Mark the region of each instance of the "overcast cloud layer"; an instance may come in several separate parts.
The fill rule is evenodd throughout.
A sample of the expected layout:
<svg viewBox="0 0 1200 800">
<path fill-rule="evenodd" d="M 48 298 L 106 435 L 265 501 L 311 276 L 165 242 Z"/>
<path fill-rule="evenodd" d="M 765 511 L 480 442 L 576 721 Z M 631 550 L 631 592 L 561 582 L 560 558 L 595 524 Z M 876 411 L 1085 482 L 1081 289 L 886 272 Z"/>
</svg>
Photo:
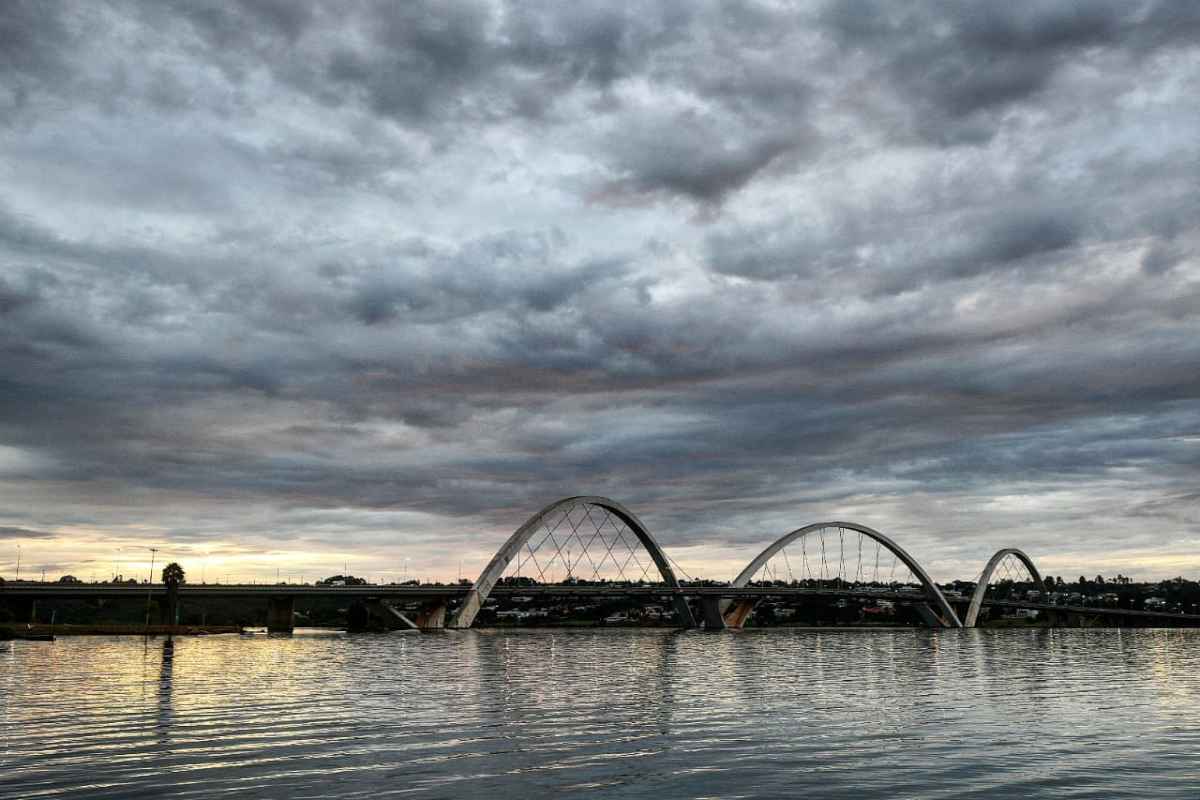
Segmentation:
<svg viewBox="0 0 1200 800">
<path fill-rule="evenodd" d="M 63 3 L 0 3 L 0 573 L 11 574 L 18 540 L 31 567 L 105 576 L 155 543 L 185 563 L 241 574 L 398 571 L 404 558 L 429 577 L 476 570 L 526 516 L 563 494 L 608 494 L 635 509 L 690 572 L 728 578 L 767 540 L 818 518 L 854 519 L 893 534 L 940 579 L 972 576 L 994 548 L 1023 546 L 1052 574 L 1200 575 L 1200 4 L 1176 2 L 742 4 L 694 2 L 602 3 Z"/>
</svg>

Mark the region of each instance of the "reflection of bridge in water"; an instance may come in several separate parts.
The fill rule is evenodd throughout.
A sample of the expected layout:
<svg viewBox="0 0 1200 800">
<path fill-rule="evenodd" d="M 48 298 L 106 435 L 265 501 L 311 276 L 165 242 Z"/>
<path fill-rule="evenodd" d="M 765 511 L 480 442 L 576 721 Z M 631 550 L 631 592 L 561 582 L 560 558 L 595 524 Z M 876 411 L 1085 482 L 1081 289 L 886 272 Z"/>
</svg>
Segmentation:
<svg viewBox="0 0 1200 800">
<path fill-rule="evenodd" d="M 768 545 L 728 584 L 677 577 L 678 566 L 631 510 L 605 497 L 579 496 L 559 500 L 538 512 L 512 534 L 471 585 L 258 586 L 182 585 L 173 593 L 162 587 L 83 584 L 11 584 L 0 586 L 0 599 L 19 604 L 35 603 L 37 599 L 159 597 L 172 605 L 184 598 L 222 597 L 257 598 L 267 601 L 269 629 L 291 631 L 297 597 L 343 597 L 398 626 L 428 630 L 471 627 L 491 597 L 637 599 L 669 606 L 677 627 L 717 630 L 742 628 L 760 602 L 834 598 L 910 608 L 927 626 L 945 628 L 974 627 L 987 609 L 1033 609 L 1055 622 L 1084 617 L 1140 625 L 1200 625 L 1200 615 L 1050 604 L 1042 599 L 1043 580 L 1030 556 L 1015 548 L 1001 548 L 986 564 L 970 597 L 942 590 L 908 552 L 888 536 L 865 525 L 840 520 L 799 527 Z M 1020 596 L 988 596 L 997 584 L 1037 587 Z"/>
</svg>

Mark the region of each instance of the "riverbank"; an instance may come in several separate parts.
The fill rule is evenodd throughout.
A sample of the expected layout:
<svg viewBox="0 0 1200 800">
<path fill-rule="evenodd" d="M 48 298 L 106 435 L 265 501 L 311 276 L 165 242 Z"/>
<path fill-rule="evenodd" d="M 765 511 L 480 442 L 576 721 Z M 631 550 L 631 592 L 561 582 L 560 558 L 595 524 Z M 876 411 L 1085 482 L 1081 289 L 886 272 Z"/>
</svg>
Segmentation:
<svg viewBox="0 0 1200 800">
<path fill-rule="evenodd" d="M 104 624 L 14 624 L 12 625 L 0 625 L 0 640 L 24 638 L 26 636 L 105 636 L 120 635 L 141 636 L 145 635 L 160 636 L 196 636 L 241 633 L 242 628 L 237 626 L 189 625 L 154 625 Z"/>
</svg>

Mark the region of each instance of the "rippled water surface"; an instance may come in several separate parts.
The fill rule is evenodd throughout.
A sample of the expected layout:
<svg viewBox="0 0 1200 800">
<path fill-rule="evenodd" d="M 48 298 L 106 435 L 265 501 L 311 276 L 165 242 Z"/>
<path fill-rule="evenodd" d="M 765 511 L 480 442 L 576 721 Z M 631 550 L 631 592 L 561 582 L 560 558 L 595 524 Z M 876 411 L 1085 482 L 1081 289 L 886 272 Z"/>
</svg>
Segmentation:
<svg viewBox="0 0 1200 800">
<path fill-rule="evenodd" d="M 608 630 L 489 632 L 371 636 L 218 637 L 178 639 L 82 638 L 0 644 L 0 797 L 446 797 L 535 798 L 555 795 L 652 798 L 870 797 L 1200 798 L 1200 631 L 773 631 L 717 634 Z"/>
</svg>

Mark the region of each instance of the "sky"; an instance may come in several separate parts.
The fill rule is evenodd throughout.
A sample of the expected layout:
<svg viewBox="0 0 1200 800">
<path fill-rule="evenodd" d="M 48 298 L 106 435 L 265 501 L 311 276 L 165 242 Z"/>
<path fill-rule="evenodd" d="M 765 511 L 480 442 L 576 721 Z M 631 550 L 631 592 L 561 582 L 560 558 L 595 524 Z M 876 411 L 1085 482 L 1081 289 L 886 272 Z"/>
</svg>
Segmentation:
<svg viewBox="0 0 1200 800">
<path fill-rule="evenodd" d="M 1024 547 L 1048 574 L 1200 578 L 1200 3 L 1173 2 L 535 2 L 8 2 L 0 3 L 0 575 L 24 574 L 144 574 L 152 546 L 198 579 L 313 579 L 347 570 L 376 579 L 472 577 L 525 518 L 562 495 L 603 494 L 631 507 L 690 575 L 729 579 L 770 540 L 809 522 L 840 518 L 874 526 L 902 543 L 938 581 L 972 577 L 1000 546 Z"/>
</svg>

